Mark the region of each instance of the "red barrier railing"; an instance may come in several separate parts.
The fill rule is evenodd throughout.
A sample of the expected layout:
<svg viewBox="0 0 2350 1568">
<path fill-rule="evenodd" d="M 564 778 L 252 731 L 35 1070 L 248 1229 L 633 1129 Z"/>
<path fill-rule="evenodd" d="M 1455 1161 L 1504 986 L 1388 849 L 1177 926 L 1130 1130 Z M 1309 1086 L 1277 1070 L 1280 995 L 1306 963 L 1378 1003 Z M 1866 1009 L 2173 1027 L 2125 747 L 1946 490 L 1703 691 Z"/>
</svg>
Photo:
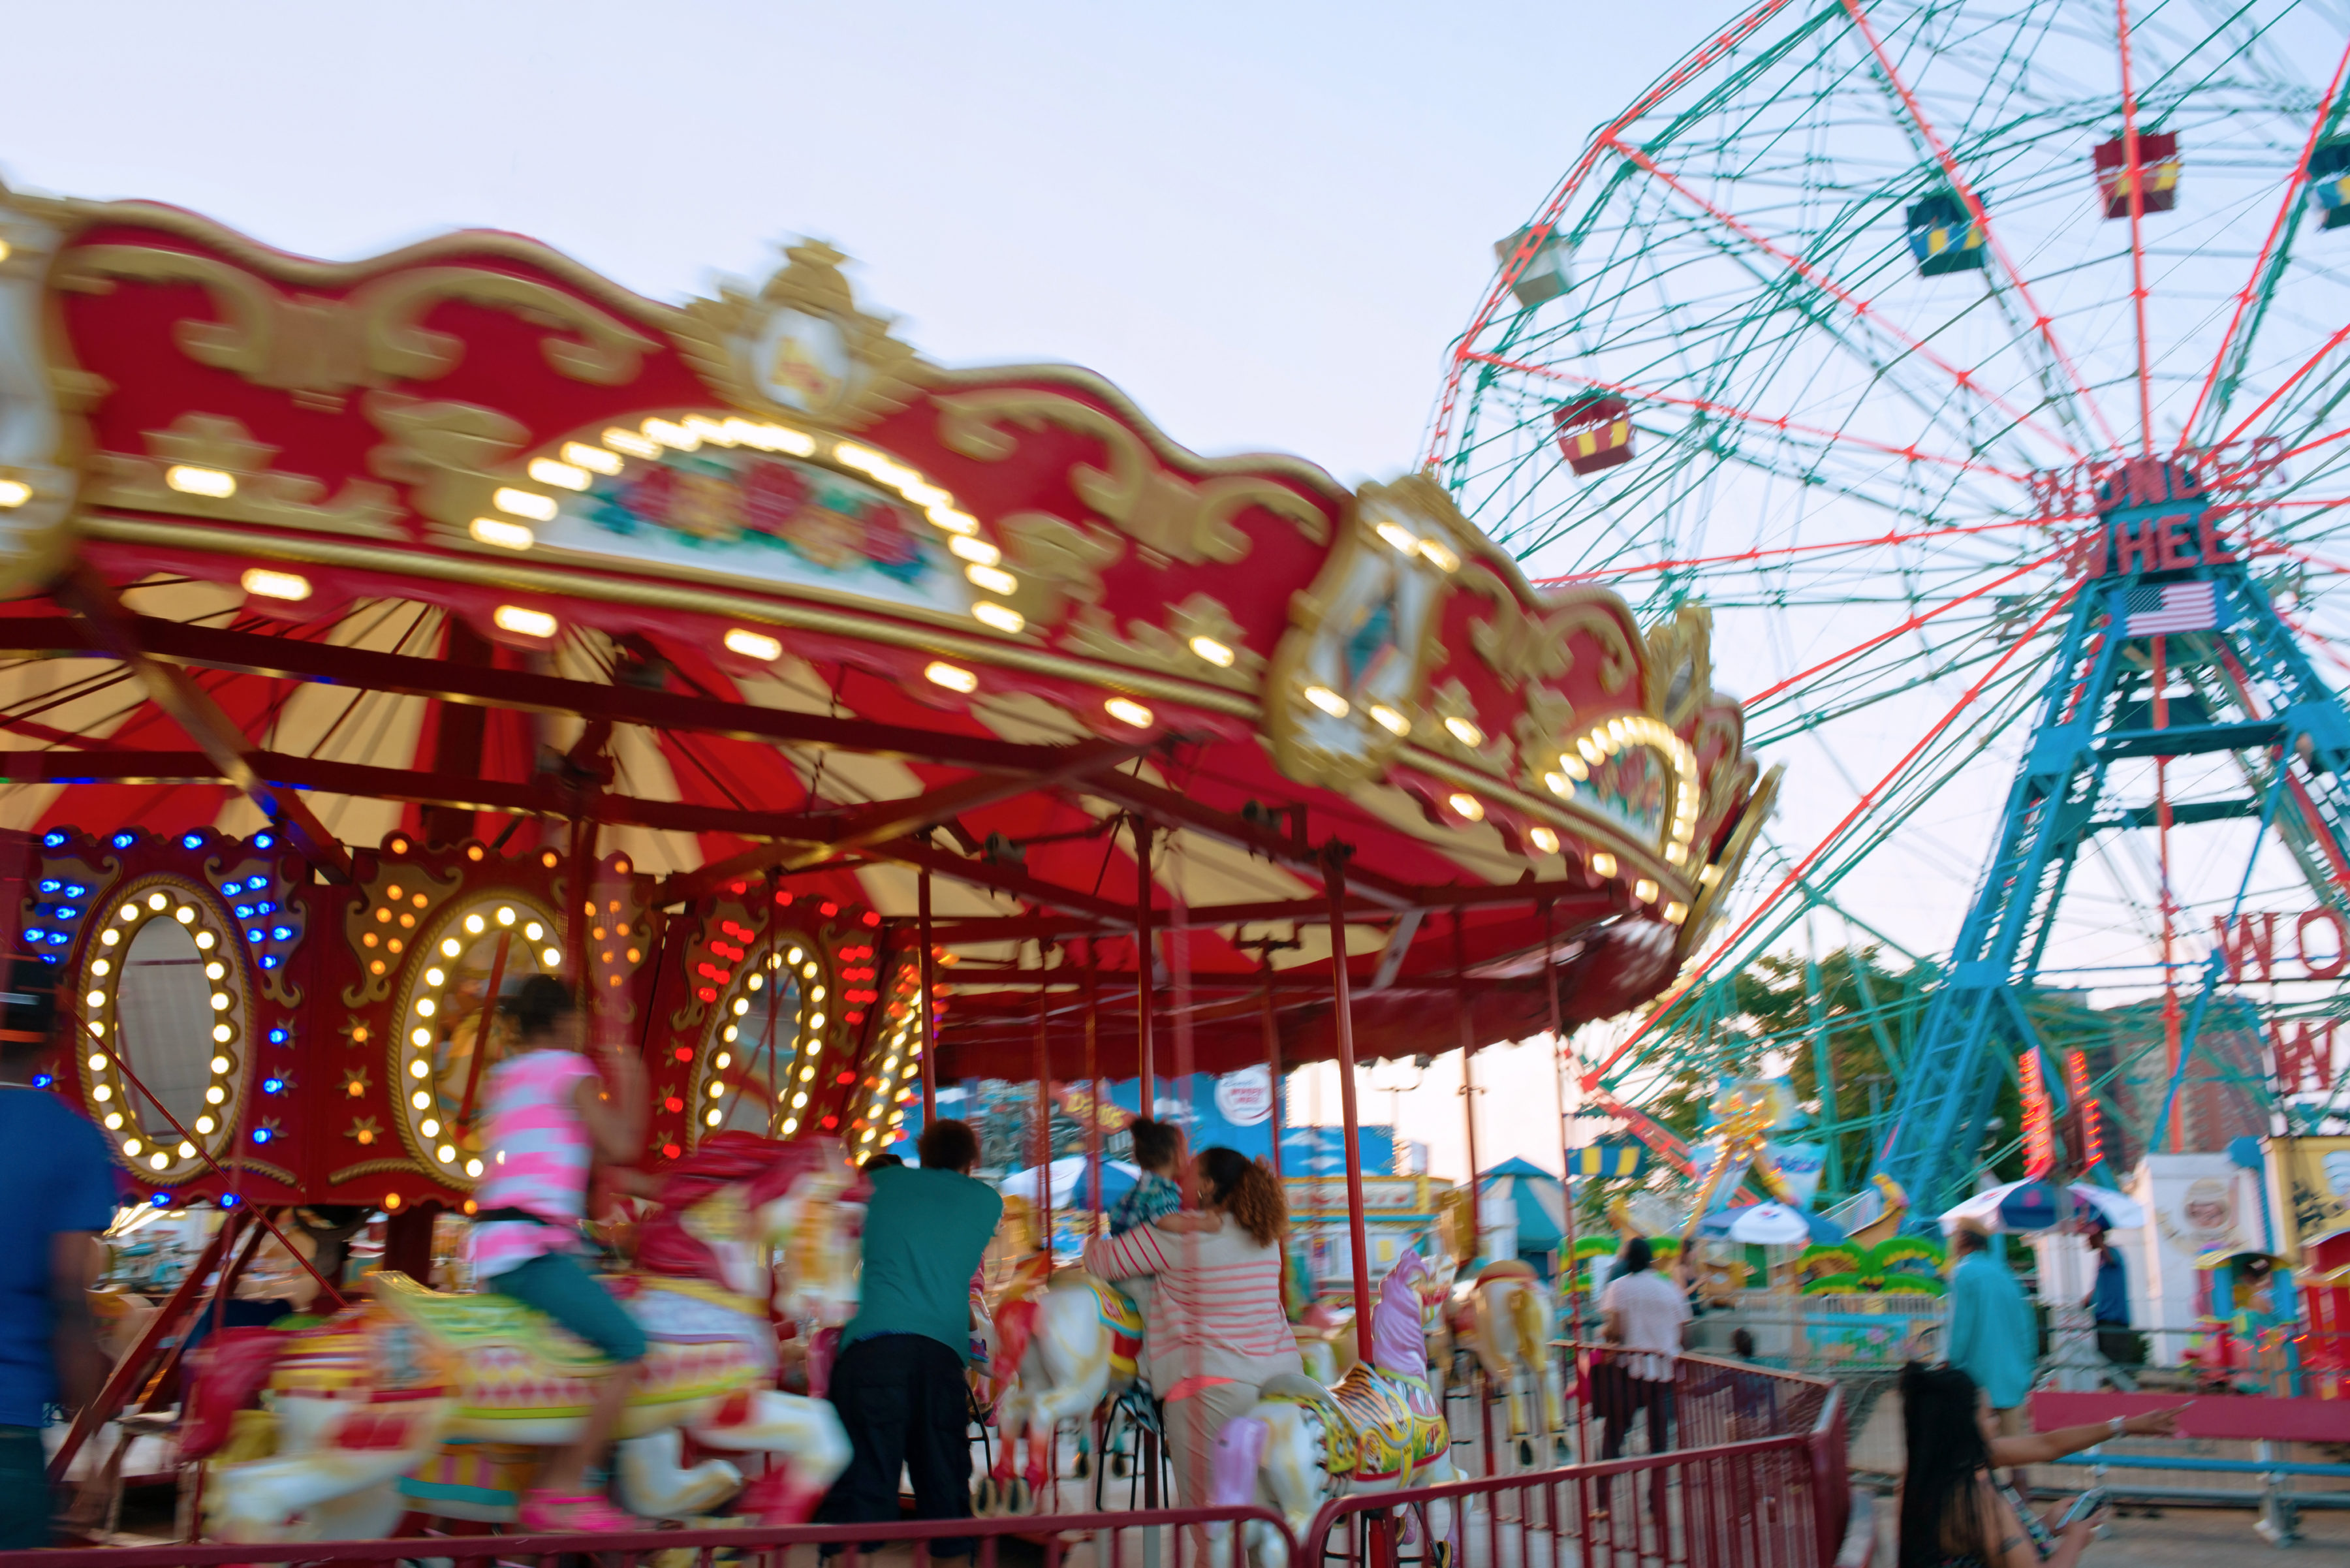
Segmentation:
<svg viewBox="0 0 2350 1568">
<path fill-rule="evenodd" d="M 445 1535 L 279 1544 L 196 1544 L 47 1550 L 0 1553 L 7 1568 L 215 1568 L 265 1563 L 293 1565 L 368 1563 L 438 1559 L 462 1563 L 534 1563 L 551 1568 L 568 1557 L 588 1556 L 603 1568 L 712 1568 L 723 1553 L 729 1568 L 782 1568 L 794 1547 L 837 1548 L 832 1568 L 863 1568 L 865 1547 L 878 1542 L 912 1545 L 914 1568 L 928 1568 L 935 1542 L 971 1539 L 975 1568 L 999 1568 L 1001 1543 L 1009 1536 L 1024 1542 L 1019 1563 L 1041 1548 L 1045 1568 L 1058 1568 L 1071 1546 L 1090 1544 L 1090 1568 L 1139 1568 L 1160 1561 L 1142 1537 L 1172 1530 L 1171 1568 L 1247 1568 L 1248 1526 L 1269 1529 L 1292 1563 L 1297 1562 L 1295 1539 L 1278 1512 L 1257 1507 L 1198 1507 L 1076 1514 L 1027 1515 L 877 1523 L 549 1535 Z M 1186 1525 L 1232 1525 L 1221 1548 L 1204 1555 Z M 803 1552 L 797 1562 L 807 1568 L 815 1555 Z"/>
</svg>

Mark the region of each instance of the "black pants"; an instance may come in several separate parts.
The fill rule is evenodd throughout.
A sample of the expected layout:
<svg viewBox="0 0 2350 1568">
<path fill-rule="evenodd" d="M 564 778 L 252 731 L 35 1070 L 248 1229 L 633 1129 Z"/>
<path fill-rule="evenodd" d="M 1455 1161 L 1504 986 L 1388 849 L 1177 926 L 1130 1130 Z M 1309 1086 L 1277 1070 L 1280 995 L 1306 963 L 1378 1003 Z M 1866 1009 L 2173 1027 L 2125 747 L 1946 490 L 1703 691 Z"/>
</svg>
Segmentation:
<svg viewBox="0 0 2350 1568">
<path fill-rule="evenodd" d="M 1646 1409 L 1649 1452 L 1656 1455 L 1669 1451 L 1671 1446 L 1669 1434 L 1675 1412 L 1675 1384 L 1669 1380 L 1652 1380 L 1625 1376 L 1618 1407 L 1603 1414 L 1603 1459 L 1620 1459 L 1637 1413 Z"/>
<path fill-rule="evenodd" d="M 849 1463 L 821 1503 L 816 1520 L 824 1523 L 896 1521 L 899 1518 L 899 1484 L 901 1467 L 911 1475 L 919 1519 L 959 1519 L 972 1516 L 967 1386 L 962 1359 L 939 1341 L 917 1334 L 891 1334 L 858 1340 L 844 1350 L 833 1368 L 828 1394 L 853 1449 Z M 931 1542 L 932 1556 L 958 1556 L 972 1551 L 968 1537 Z"/>
</svg>

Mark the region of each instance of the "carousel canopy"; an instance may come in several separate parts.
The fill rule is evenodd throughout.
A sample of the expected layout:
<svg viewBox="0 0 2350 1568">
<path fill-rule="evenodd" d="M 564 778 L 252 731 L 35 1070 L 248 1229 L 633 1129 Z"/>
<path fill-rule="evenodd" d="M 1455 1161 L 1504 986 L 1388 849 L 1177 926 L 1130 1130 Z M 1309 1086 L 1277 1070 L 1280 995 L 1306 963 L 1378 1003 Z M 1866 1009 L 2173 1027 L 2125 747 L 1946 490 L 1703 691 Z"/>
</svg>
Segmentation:
<svg viewBox="0 0 2350 1568">
<path fill-rule="evenodd" d="M 1148 1030 L 1160 1074 L 1263 1061 L 1269 1030 L 1289 1063 L 1332 1054 L 1334 924 L 1350 968 L 1360 1055 L 1417 1054 L 1615 1014 L 1659 992 L 1704 929 L 1769 805 L 1732 700 L 1713 691 L 1702 610 L 1644 628 L 1606 591 L 1541 593 L 1421 475 L 1351 490 L 1295 458 L 1189 453 L 1098 377 L 1063 366 L 951 369 L 929 364 L 853 297 L 836 251 L 802 243 L 766 282 L 677 304 L 639 297 L 526 239 L 462 232 L 353 265 L 291 257 L 176 209 L 0 194 L 0 826 L 24 833 L 282 835 L 322 888 L 364 884 L 391 845 L 586 856 L 657 919 L 700 920 L 712 947 L 640 950 L 734 963 L 790 898 L 874 910 L 884 992 L 911 963 L 926 901 L 938 971 L 941 1075 L 1132 1075 Z"/>
</svg>

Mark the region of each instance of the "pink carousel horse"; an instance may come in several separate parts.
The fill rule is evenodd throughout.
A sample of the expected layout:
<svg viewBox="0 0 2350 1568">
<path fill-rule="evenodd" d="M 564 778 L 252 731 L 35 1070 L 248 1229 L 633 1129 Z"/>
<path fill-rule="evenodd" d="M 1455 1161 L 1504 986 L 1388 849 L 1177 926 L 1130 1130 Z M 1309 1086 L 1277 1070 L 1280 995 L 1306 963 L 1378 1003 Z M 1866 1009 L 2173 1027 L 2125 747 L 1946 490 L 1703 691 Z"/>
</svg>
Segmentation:
<svg viewBox="0 0 2350 1568">
<path fill-rule="evenodd" d="M 436 1293 L 391 1271 L 370 1275 L 372 1296 L 314 1328 L 288 1333 L 275 1355 L 255 1361 L 243 1379 L 202 1378 L 184 1453 L 210 1458 L 204 1494 L 210 1533 L 222 1540 L 258 1542 L 382 1537 L 410 1511 L 493 1521 L 509 1520 L 543 1449 L 573 1439 L 608 1363 L 541 1314 L 503 1295 Z M 639 1272 L 617 1284 L 651 1344 L 619 1429 L 614 1466 L 617 1501 L 649 1521 L 697 1516 L 723 1503 L 774 1524 L 805 1520 L 849 1458 L 847 1438 L 828 1404 L 776 1391 L 770 1251 L 782 1252 L 782 1310 L 837 1324 L 853 1310 L 858 1205 L 838 1148 L 727 1133 L 706 1141 L 664 1184 L 662 1210 L 642 1229 Z M 723 1458 L 682 1464 L 685 1433 L 706 1452 L 769 1455 L 769 1472 L 745 1491 L 742 1471 Z M 237 1409 L 257 1391 L 260 1410 Z"/>
<path fill-rule="evenodd" d="M 1108 1397 L 1134 1383 L 1143 1322 L 1132 1301 L 1113 1286 L 1078 1269 L 1048 1274 L 1042 1255 L 1024 1265 L 993 1314 L 993 1374 L 1005 1387 L 995 1406 L 1000 1439 L 991 1469 L 975 1490 L 975 1507 L 982 1512 L 1016 1512 L 1045 1506 L 1049 1498 L 1058 1432 L 1062 1423 L 1076 1423 L 1082 1438 L 1097 1407 Z M 1014 1449 L 1024 1438 L 1026 1463 L 1015 1473 Z"/>
<path fill-rule="evenodd" d="M 1382 1282 L 1373 1318 L 1372 1360 L 1351 1368 L 1335 1388 L 1293 1374 L 1267 1381 L 1255 1406 L 1220 1432 L 1213 1463 L 1211 1501 L 1220 1505 L 1264 1504 L 1281 1512 L 1299 1537 L 1324 1500 L 1351 1493 L 1385 1492 L 1461 1479 L 1451 1462 L 1449 1428 L 1429 1373 L 1426 1335 L 1444 1295 L 1441 1282 L 1419 1253 L 1407 1251 Z M 1250 1526 L 1246 1543 L 1259 1568 L 1286 1568 L 1285 1550 L 1268 1526 Z M 1454 1518 L 1451 1503 L 1436 1503 L 1428 1510 L 1441 1563 L 1453 1554 Z M 1221 1550 L 1222 1526 L 1210 1526 L 1212 1550 Z"/>
</svg>

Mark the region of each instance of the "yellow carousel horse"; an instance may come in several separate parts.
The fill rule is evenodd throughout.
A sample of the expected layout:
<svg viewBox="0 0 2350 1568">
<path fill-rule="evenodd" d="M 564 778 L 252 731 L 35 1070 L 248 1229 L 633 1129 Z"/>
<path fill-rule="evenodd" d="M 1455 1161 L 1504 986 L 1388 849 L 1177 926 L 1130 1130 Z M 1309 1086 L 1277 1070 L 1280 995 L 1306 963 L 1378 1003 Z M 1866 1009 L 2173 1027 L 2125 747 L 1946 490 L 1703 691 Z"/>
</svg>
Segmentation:
<svg viewBox="0 0 2350 1568">
<path fill-rule="evenodd" d="M 244 1385 L 208 1376 L 199 1380 L 190 1458 L 210 1455 L 204 1494 L 209 1532 L 219 1540 L 257 1542 L 382 1537 L 409 1511 L 507 1521 L 545 1448 L 574 1439 L 608 1363 L 542 1314 L 502 1295 L 435 1293 L 396 1272 L 370 1275 L 372 1296 L 313 1328 L 288 1333 L 274 1359 L 254 1363 Z M 733 1511 L 777 1523 L 803 1521 L 848 1460 L 848 1444 L 829 1404 L 776 1391 L 770 1251 L 783 1253 L 782 1312 L 838 1324 L 854 1311 L 857 1205 L 842 1200 L 855 1177 L 834 1147 L 727 1134 L 707 1141 L 663 1186 L 663 1210 L 643 1228 L 638 1274 L 609 1282 L 645 1329 L 650 1346 L 619 1428 L 614 1463 L 617 1501 L 650 1521 L 696 1516 L 734 1498 Z M 745 1491 L 742 1470 L 722 1458 L 681 1464 L 683 1433 L 706 1451 L 769 1456 L 769 1472 Z M 237 1410 L 257 1384 L 261 1410 Z"/>
<path fill-rule="evenodd" d="M 1542 1452 L 1554 1463 L 1569 1463 L 1572 1458 L 1564 1398 L 1549 1349 L 1556 1316 L 1552 1296 L 1532 1265 L 1514 1259 L 1488 1263 L 1465 1287 L 1458 1288 L 1447 1314 L 1454 1343 L 1473 1354 L 1491 1388 L 1499 1387 L 1505 1400 L 1510 1443 L 1521 1466 L 1533 1467 Z"/>
</svg>

